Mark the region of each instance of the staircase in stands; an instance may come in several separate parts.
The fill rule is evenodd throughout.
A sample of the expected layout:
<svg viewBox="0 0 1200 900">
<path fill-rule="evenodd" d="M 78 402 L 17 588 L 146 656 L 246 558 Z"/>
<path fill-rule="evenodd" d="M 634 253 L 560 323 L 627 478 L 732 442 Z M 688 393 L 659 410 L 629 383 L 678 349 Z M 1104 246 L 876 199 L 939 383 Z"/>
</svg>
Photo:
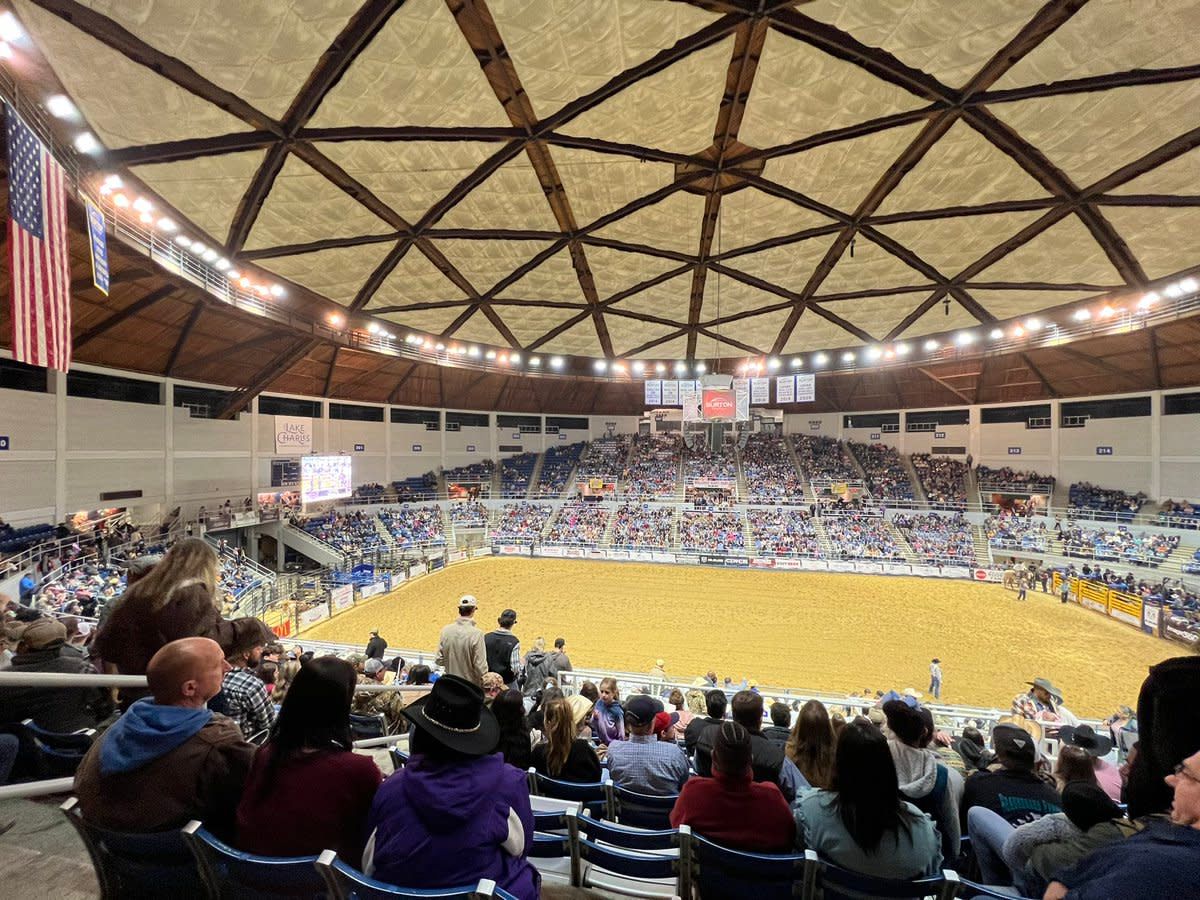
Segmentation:
<svg viewBox="0 0 1200 900">
<path fill-rule="evenodd" d="M 736 471 L 736 490 L 735 499 L 745 502 L 749 499 L 748 485 L 740 452 L 735 445 L 732 452 L 734 456 Z"/>
<path fill-rule="evenodd" d="M 795 435 L 787 435 L 784 439 L 784 444 L 795 468 L 799 474 L 805 491 L 804 498 L 805 503 L 811 505 L 817 502 L 816 493 L 812 485 L 810 475 L 804 471 L 793 442 Z"/>
<path fill-rule="evenodd" d="M 972 528 L 974 536 L 974 544 L 976 563 L 979 565 L 989 565 L 992 561 L 991 549 L 986 532 L 983 526 L 979 524 L 973 524 Z"/>
<path fill-rule="evenodd" d="M 921 562 L 903 534 L 900 529 L 890 522 L 885 520 L 884 524 L 904 558 L 906 562 L 915 564 Z"/>
<path fill-rule="evenodd" d="M 827 559 L 836 559 L 837 557 L 832 543 L 825 529 L 824 522 L 820 519 L 815 519 L 814 522 L 815 531 L 822 556 Z"/>
<path fill-rule="evenodd" d="M 905 469 L 912 485 L 915 499 L 923 503 L 927 503 L 928 499 L 924 489 L 924 485 L 918 475 L 910 454 L 899 454 Z"/>
<path fill-rule="evenodd" d="M 755 544 L 753 530 L 750 524 L 748 513 L 744 511 L 741 513 L 743 522 L 745 545 L 745 552 L 752 555 L 755 553 Z"/>
<path fill-rule="evenodd" d="M 526 493 L 526 499 L 532 499 L 540 495 L 540 478 L 546 454 L 543 452 L 537 456 L 533 470 L 531 472 L 529 483 Z"/>
<path fill-rule="evenodd" d="M 447 546 L 456 548 L 458 544 L 456 530 L 452 522 L 449 504 L 439 506 L 443 528 L 443 532 L 446 538 Z"/>
<path fill-rule="evenodd" d="M 386 546 L 390 549 L 395 549 L 396 545 L 395 539 L 378 515 L 372 514 L 372 523 Z"/>
</svg>

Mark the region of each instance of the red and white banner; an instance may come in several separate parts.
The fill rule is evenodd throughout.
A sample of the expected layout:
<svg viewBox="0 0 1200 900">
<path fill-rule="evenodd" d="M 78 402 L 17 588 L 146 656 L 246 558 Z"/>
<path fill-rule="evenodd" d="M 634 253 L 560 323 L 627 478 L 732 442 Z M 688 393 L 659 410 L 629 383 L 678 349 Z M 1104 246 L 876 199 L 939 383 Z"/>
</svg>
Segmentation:
<svg viewBox="0 0 1200 900">
<path fill-rule="evenodd" d="M 702 416 L 705 421 L 717 420 L 728 421 L 734 419 L 736 410 L 735 397 L 732 389 L 716 388 L 704 388 L 702 394 Z"/>
</svg>

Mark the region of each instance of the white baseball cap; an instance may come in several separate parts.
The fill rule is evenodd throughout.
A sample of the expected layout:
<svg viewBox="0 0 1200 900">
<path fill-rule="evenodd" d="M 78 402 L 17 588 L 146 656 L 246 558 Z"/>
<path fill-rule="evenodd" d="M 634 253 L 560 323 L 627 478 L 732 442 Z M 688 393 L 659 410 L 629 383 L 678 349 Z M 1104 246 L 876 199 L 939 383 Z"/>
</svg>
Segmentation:
<svg viewBox="0 0 1200 900">
<path fill-rule="evenodd" d="M 459 607 L 465 607 L 476 608 L 478 604 L 476 599 L 473 595 L 467 594 L 461 596 L 458 602 Z"/>
</svg>

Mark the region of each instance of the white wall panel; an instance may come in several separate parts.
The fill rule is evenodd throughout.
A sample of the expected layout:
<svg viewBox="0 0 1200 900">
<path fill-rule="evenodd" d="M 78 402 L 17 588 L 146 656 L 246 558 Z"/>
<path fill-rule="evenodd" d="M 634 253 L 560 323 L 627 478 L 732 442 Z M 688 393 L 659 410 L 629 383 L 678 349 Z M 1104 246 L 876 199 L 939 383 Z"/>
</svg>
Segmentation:
<svg viewBox="0 0 1200 900">
<path fill-rule="evenodd" d="M 9 452 L 17 452 L 55 449 L 56 426 L 55 417 L 55 395 L 13 390 L 0 390 L 0 433 L 10 438 Z"/>
<path fill-rule="evenodd" d="M 1063 457 L 1086 457 L 1096 455 L 1096 448 L 1102 446 L 1113 447 L 1112 459 L 1146 456 L 1152 453 L 1151 416 L 1144 417 L 1104 419 L 1090 419 L 1085 426 L 1077 428 L 1063 428 L 1060 433 L 1060 452 Z"/>
<path fill-rule="evenodd" d="M 110 450 L 161 450 L 165 444 L 163 406 L 72 397 L 66 400 L 67 449 L 91 451 Z"/>
<path fill-rule="evenodd" d="M 67 510 L 97 509 L 101 503 L 99 495 L 106 492 L 133 490 L 142 490 L 144 499 L 153 500 L 163 499 L 165 487 L 165 469 L 164 460 L 161 456 L 156 458 L 73 458 L 67 460 Z"/>
<path fill-rule="evenodd" d="M 252 417 L 245 413 L 238 420 L 226 421 L 191 417 L 186 409 L 176 407 L 173 411 L 173 438 L 175 451 L 229 451 L 234 450 L 250 452 Z"/>
<path fill-rule="evenodd" d="M 175 457 L 174 462 L 174 488 L 176 497 L 210 497 L 231 498 L 238 501 L 254 492 L 246 457 L 217 457 L 213 458 L 191 457 Z M 269 462 L 266 481 L 269 485 Z"/>
<path fill-rule="evenodd" d="M 1200 415 L 1173 415 L 1161 417 L 1161 452 L 1164 457 L 1173 456 L 1193 456 L 1200 460 Z"/>
<path fill-rule="evenodd" d="M 55 466 L 53 460 L 25 460 L 4 458 L 4 454 L 0 453 L 0 514 L 30 509 L 53 507 L 55 494 Z"/>
</svg>

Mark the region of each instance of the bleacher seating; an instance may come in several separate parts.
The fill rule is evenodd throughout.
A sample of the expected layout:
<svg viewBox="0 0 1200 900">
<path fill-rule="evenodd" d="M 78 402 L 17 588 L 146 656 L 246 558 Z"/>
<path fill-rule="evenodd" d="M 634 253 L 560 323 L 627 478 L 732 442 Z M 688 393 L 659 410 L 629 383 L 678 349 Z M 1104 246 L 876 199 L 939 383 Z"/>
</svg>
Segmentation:
<svg viewBox="0 0 1200 900">
<path fill-rule="evenodd" d="M 1068 502 L 1072 510 L 1098 511 L 1111 514 L 1117 521 L 1131 522 L 1147 498 L 1142 492 L 1132 494 L 1118 488 L 1103 488 L 1087 482 L 1077 482 L 1069 487 Z"/>
<path fill-rule="evenodd" d="M 1189 501 L 1182 501 L 1166 500 L 1157 516 L 1157 524 L 1194 530 L 1200 528 L 1200 503 Z"/>
<path fill-rule="evenodd" d="M 793 555 L 809 557 L 822 557 L 819 540 L 809 513 L 805 510 L 786 508 L 769 509 L 748 509 L 747 516 L 752 534 L 754 552 L 769 555 Z"/>
<path fill-rule="evenodd" d="M 560 510 L 546 538 L 547 542 L 564 544 L 593 546 L 599 543 L 604 534 L 608 519 L 608 510 L 602 506 L 590 502 L 580 504 L 566 504 Z"/>
<path fill-rule="evenodd" d="M 1053 476 L 1042 475 L 1033 471 L 1019 471 L 1007 466 L 996 468 L 980 465 L 976 469 L 977 480 L 981 489 L 1005 493 L 1022 494 L 1051 494 L 1056 481 Z"/>
<path fill-rule="evenodd" d="M 824 526 L 835 555 L 843 559 L 888 560 L 903 560 L 903 554 L 884 520 L 880 517 L 857 514 L 852 514 L 824 520 Z"/>
<path fill-rule="evenodd" d="M 534 496 L 545 497 L 558 497 L 568 486 L 568 480 L 580 459 L 585 447 L 585 442 L 577 442 L 567 445 L 556 445 L 549 448 L 545 453 L 537 487 Z"/>
<path fill-rule="evenodd" d="M 860 475 L 854 464 L 844 443 L 831 437 L 803 435 L 792 435 L 793 445 L 804 474 L 811 480 L 848 481 L 860 479 Z"/>
<path fill-rule="evenodd" d="M 741 451 L 742 465 L 746 483 L 749 502 L 802 502 L 804 498 L 804 487 L 802 478 L 793 461 L 784 437 L 774 434 L 752 433 Z"/>
<path fill-rule="evenodd" d="M 639 435 L 634 438 L 629 464 L 623 475 L 625 495 L 632 499 L 674 499 L 676 493 L 682 443 L 679 435 L 674 433 L 658 433 L 649 435 Z"/>
<path fill-rule="evenodd" d="M 452 501 L 448 506 L 451 522 L 455 527 L 466 528 L 477 528 L 486 527 L 488 520 L 488 510 L 483 504 L 477 501 L 467 501 Z"/>
<path fill-rule="evenodd" d="M 1062 531 L 1063 555 L 1101 560 L 1121 561 L 1152 567 L 1156 567 L 1168 558 L 1179 544 L 1179 536 L 1153 533 L 1136 533 L 1125 527 L 1113 529 L 1087 528 L 1076 526 Z"/>
<path fill-rule="evenodd" d="M 683 550 L 710 552 L 745 551 L 745 524 L 741 514 L 730 512 L 686 511 L 682 515 L 679 527 L 679 543 Z"/>
<path fill-rule="evenodd" d="M 597 438 L 588 443 L 581 453 L 579 463 L 579 474 L 581 478 L 590 476 L 616 478 L 620 476 L 625 466 L 630 449 L 631 439 L 629 435 L 615 435 L 617 436 Z"/>
<path fill-rule="evenodd" d="M 955 565 L 975 565 L 974 533 L 971 525 L 961 514 L 950 516 L 941 516 L 932 513 L 927 515 L 897 515 L 891 522 L 899 529 L 920 562 L 932 565 L 950 564 Z"/>
<path fill-rule="evenodd" d="M 56 536 L 56 526 L 47 523 L 15 528 L 6 524 L 0 524 L 0 555 L 6 555 L 19 553 L 46 541 L 54 540 Z"/>
<path fill-rule="evenodd" d="M 1053 532 L 1045 527 L 1044 522 L 1038 522 L 1013 515 L 989 516 L 983 525 L 990 545 L 995 549 L 1008 550 L 1030 550 L 1038 552 L 1046 552 L 1049 548 L 1050 538 Z"/>
<path fill-rule="evenodd" d="M 367 503 L 374 503 L 379 502 L 384 498 L 385 490 L 384 485 L 377 483 L 368 483 L 359 485 L 355 487 L 352 495 L 352 501 Z"/>
<path fill-rule="evenodd" d="M 527 452 L 501 460 L 501 497 L 506 498 L 522 498 L 526 496 L 537 460 L 538 454 L 533 452 Z"/>
<path fill-rule="evenodd" d="M 947 457 L 921 453 L 916 453 L 911 456 L 912 463 L 930 506 L 936 508 L 965 509 L 967 498 L 967 481 L 969 470 L 965 462 Z"/>
<path fill-rule="evenodd" d="M 623 548 L 666 549 L 670 543 L 672 525 L 674 520 L 674 509 L 662 506 L 653 506 L 649 504 L 623 504 L 617 508 L 610 537 L 610 546 Z"/>
<path fill-rule="evenodd" d="M 465 487 L 479 485 L 479 496 L 486 497 L 490 496 L 492 479 L 495 468 L 495 463 L 492 459 L 487 460 L 445 470 L 443 474 L 447 488 L 453 498 L 453 486 L 460 485 Z"/>
<path fill-rule="evenodd" d="M 869 489 L 873 497 L 887 499 L 910 500 L 915 496 L 912 484 L 899 452 L 894 448 L 880 443 L 866 444 L 850 442 L 849 446 L 866 474 Z"/>
<path fill-rule="evenodd" d="M 446 542 L 440 507 L 432 506 L 413 507 L 405 506 L 398 509 L 381 510 L 378 514 L 380 520 L 391 535 L 397 546 L 404 548 L 420 546 L 443 546 Z"/>
<path fill-rule="evenodd" d="M 501 509 L 490 536 L 493 541 L 513 543 L 525 543 L 540 539 L 541 533 L 554 509 L 550 505 L 530 502 L 506 503 Z"/>
<path fill-rule="evenodd" d="M 320 515 L 301 521 L 301 528 L 310 535 L 328 544 L 343 553 L 354 554 L 386 549 L 386 544 L 374 524 L 374 515 L 361 512 L 345 513 L 331 510 Z"/>
<path fill-rule="evenodd" d="M 392 482 L 392 487 L 399 502 L 416 502 L 436 499 L 437 477 L 432 471 L 422 475 L 409 477 L 405 479 Z"/>
</svg>

